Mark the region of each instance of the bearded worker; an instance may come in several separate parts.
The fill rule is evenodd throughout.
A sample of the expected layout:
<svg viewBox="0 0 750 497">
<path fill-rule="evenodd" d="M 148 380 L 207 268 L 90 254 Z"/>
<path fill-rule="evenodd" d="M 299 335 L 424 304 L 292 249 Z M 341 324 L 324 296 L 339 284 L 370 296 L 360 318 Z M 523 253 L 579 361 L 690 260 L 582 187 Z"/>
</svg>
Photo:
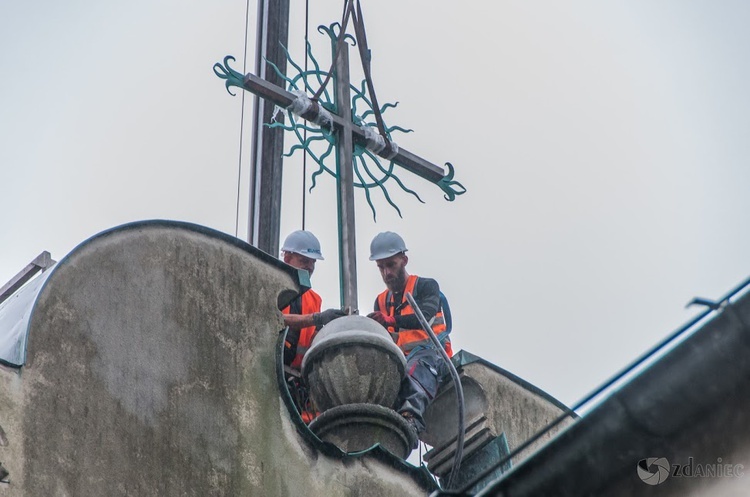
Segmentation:
<svg viewBox="0 0 750 497">
<path fill-rule="evenodd" d="M 375 261 L 387 288 L 376 298 L 373 312 L 367 316 L 384 326 L 406 357 L 406 374 L 402 382 L 395 409 L 410 423 L 418 434 L 425 430 L 424 413 L 449 373 L 448 367 L 442 359 L 440 351 L 436 349 L 427 332 L 423 330 L 417 315 L 405 296 L 407 292 L 411 294 L 448 355 L 452 356 L 451 342 L 443 311 L 443 300 L 437 280 L 409 274 L 406 269 L 409 260 L 406 254 L 407 248 L 402 237 L 395 232 L 383 232 L 375 236 L 370 245 L 370 260 Z"/>
</svg>

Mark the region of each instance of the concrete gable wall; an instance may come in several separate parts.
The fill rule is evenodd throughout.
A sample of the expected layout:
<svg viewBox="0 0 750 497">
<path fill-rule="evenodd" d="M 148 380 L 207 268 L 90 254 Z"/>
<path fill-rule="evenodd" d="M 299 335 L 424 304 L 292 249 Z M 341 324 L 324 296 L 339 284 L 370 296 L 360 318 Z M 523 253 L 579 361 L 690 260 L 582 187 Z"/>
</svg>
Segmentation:
<svg viewBox="0 0 750 497">
<path fill-rule="evenodd" d="M 427 495 L 413 480 L 372 458 L 342 461 L 320 455 L 299 436 L 279 395 L 275 374 L 275 344 L 283 324 L 276 300 L 287 298 L 301 289 L 295 274 L 222 234 L 178 223 L 159 222 L 130 225 L 101 234 L 78 247 L 58 265 L 39 297 L 31 320 L 27 362 L 21 370 L 0 369 L 0 423 L 8 443 L 0 443 L 0 462 L 8 469 L 10 481 L 0 491 L 9 496 L 274 496 Z"/>
</svg>

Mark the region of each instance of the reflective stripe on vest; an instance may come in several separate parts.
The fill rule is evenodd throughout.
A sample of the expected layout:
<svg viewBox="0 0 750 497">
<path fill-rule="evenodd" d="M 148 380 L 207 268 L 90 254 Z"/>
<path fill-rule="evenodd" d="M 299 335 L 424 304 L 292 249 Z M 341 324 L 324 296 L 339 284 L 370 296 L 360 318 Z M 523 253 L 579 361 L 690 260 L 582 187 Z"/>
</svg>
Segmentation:
<svg viewBox="0 0 750 497">
<path fill-rule="evenodd" d="M 408 304 L 405 295 L 408 291 L 416 299 L 415 290 L 418 279 L 417 275 L 410 275 L 407 280 L 401 302 L 397 306 L 393 299 L 392 291 L 387 290 L 378 295 L 378 303 L 379 311 L 389 316 L 396 316 L 396 307 L 400 307 L 400 316 L 414 314 L 414 309 Z M 428 334 L 422 329 L 405 329 L 397 331 L 389 326 L 388 330 L 395 343 L 401 348 L 402 352 L 406 355 L 417 347 L 431 345 L 431 340 Z M 431 326 L 433 331 L 450 357 L 452 353 L 450 338 L 446 328 L 442 308 L 439 308 L 433 319 Z"/>
<path fill-rule="evenodd" d="M 303 356 L 309 348 L 311 344 L 313 336 L 316 330 L 316 326 L 310 326 L 301 329 L 299 339 L 297 345 L 296 354 L 290 366 L 291 368 L 300 370 Z M 310 288 L 301 297 L 301 314 L 311 314 L 321 311 L 322 298 Z M 282 310 L 282 314 L 290 314 L 290 305 Z M 289 343 L 287 346 L 291 346 Z"/>
</svg>

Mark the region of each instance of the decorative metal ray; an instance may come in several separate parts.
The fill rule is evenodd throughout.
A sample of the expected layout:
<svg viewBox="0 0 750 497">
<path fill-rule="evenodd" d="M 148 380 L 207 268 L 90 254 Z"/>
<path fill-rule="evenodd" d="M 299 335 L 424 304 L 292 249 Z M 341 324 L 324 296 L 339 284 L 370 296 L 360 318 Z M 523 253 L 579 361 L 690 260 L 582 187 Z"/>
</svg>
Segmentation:
<svg viewBox="0 0 750 497">
<path fill-rule="evenodd" d="M 300 150 L 308 152 L 319 167 L 312 174 L 313 188 L 320 174 L 326 173 L 336 178 L 337 207 L 339 226 L 339 259 L 342 309 L 357 310 L 356 259 L 354 196 L 355 186 L 362 189 L 375 219 L 376 213 L 370 190 L 378 190 L 389 204 L 401 215 L 387 188 L 394 183 L 403 191 L 422 201 L 418 194 L 406 186 L 394 173 L 395 165 L 435 184 L 445 193 L 446 200 L 452 201 L 467 190 L 454 178 L 454 168 L 447 162 L 448 171 L 413 153 L 398 146 L 392 139 L 392 134 L 411 132 L 399 126 L 386 126 L 382 118 L 383 113 L 397 105 L 389 103 L 378 107 L 371 77 L 369 55 L 361 22 L 355 21 L 356 40 L 343 32 L 340 38 L 336 34 L 344 30 L 336 23 L 318 30 L 329 36 L 334 53 L 331 74 L 320 70 L 317 60 L 313 57 L 310 45 L 306 45 L 306 52 L 313 63 L 314 71 L 303 70 L 291 58 L 286 50 L 282 59 L 298 73 L 293 77 L 286 77 L 275 67 L 277 77 L 290 91 L 251 73 L 243 75 L 232 69 L 229 64 L 235 58 L 226 56 L 223 62 L 214 64 L 214 73 L 225 82 L 227 90 L 231 95 L 231 87 L 238 87 L 250 92 L 267 102 L 271 102 L 289 112 L 288 125 L 273 119 L 268 125 L 294 133 L 298 143 L 285 153 L 290 156 Z M 352 87 L 349 80 L 349 61 L 347 40 L 350 44 L 359 44 L 359 53 L 365 75 L 361 88 Z M 328 158 L 335 149 L 335 166 L 327 166 Z M 333 77 L 332 99 L 326 86 Z M 347 10 L 343 20 L 345 25 L 351 10 Z M 301 131 L 311 132 L 306 139 Z M 352 9 L 352 4 L 348 1 L 345 8 Z M 373 116 L 376 123 L 370 121 Z"/>
<path fill-rule="evenodd" d="M 300 116 L 300 109 L 277 107 L 277 112 L 286 112 L 288 120 L 284 123 L 276 121 L 265 124 L 272 128 L 280 128 L 293 133 L 298 142 L 283 155 L 289 157 L 301 150 L 306 151 L 318 166 L 311 176 L 310 192 L 314 189 L 321 174 L 326 173 L 336 178 L 335 167 L 328 167 L 325 162 L 330 157 L 336 146 L 336 135 L 331 125 L 310 126 Z M 354 187 L 362 189 L 375 221 L 376 221 L 376 209 L 370 193 L 370 189 L 379 189 L 387 202 L 402 217 L 401 211 L 388 192 L 388 182 L 394 183 L 403 191 L 413 196 L 420 202 L 424 203 L 418 193 L 405 185 L 395 172 L 395 160 L 389 160 L 385 166 L 379 157 L 362 144 L 355 143 L 353 153 L 353 166 L 356 178 Z M 311 45 L 307 43 L 306 48 L 309 59 L 314 68 L 306 71 L 295 62 L 285 48 L 288 63 L 297 73 L 293 76 L 285 76 L 274 63 L 268 62 L 279 77 L 286 81 L 288 90 L 299 96 L 306 95 L 321 87 L 328 73 L 322 70 L 312 52 Z M 372 102 L 367 96 L 365 80 L 360 87 L 349 85 L 352 93 L 351 104 L 351 118 L 353 123 L 374 139 L 379 138 L 377 126 L 373 118 L 375 113 Z M 453 167 L 448 163 L 449 174 L 435 183 L 445 192 L 445 198 L 451 201 L 466 191 L 463 185 L 453 179 Z M 328 26 L 319 26 L 318 31 L 330 37 L 333 53 L 341 27 L 337 22 Z M 337 113 L 336 105 L 326 87 L 321 94 L 318 104 L 329 113 Z M 385 127 L 386 136 L 393 142 L 393 133 L 409 133 L 414 131 L 397 125 Z M 388 109 L 397 107 L 398 102 L 383 104 L 379 110 L 383 116 Z M 354 38 L 347 34 L 344 38 L 352 45 L 356 44 Z M 308 132 L 306 140 L 303 134 L 303 130 Z"/>
</svg>

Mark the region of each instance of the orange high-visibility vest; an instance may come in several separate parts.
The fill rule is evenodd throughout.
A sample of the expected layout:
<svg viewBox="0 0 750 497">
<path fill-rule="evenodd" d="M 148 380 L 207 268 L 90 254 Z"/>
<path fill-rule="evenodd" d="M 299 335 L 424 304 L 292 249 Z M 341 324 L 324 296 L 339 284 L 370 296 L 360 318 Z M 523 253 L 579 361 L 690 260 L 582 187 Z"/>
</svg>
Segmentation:
<svg viewBox="0 0 750 497">
<path fill-rule="evenodd" d="M 417 275 L 409 275 L 401 302 L 388 304 L 393 298 L 392 292 L 387 290 L 378 295 L 377 300 L 379 311 L 389 316 L 396 316 L 396 308 L 400 308 L 398 315 L 405 315 L 414 314 L 414 310 L 409 304 L 405 296 L 408 291 L 416 300 L 417 296 L 414 293 L 418 279 Z M 395 342 L 406 356 L 417 346 L 428 346 L 431 342 L 429 335 L 423 329 L 404 329 L 398 330 L 389 326 L 388 331 Z M 432 328 L 436 336 L 441 342 L 449 357 L 453 355 L 450 339 L 447 331 L 442 309 L 439 308 L 432 323 Z"/>
<path fill-rule="evenodd" d="M 302 358 L 311 345 L 313 336 L 316 330 L 316 326 L 310 326 L 301 329 L 299 339 L 297 345 L 296 354 L 290 366 L 294 369 L 299 370 L 301 369 Z M 309 289 L 301 295 L 301 310 L 300 314 L 309 314 L 321 311 L 322 299 L 318 294 L 311 289 Z M 291 306 L 288 306 L 282 310 L 282 313 L 287 315 L 291 313 Z M 290 348 L 292 345 L 286 341 L 285 346 Z"/>
</svg>

